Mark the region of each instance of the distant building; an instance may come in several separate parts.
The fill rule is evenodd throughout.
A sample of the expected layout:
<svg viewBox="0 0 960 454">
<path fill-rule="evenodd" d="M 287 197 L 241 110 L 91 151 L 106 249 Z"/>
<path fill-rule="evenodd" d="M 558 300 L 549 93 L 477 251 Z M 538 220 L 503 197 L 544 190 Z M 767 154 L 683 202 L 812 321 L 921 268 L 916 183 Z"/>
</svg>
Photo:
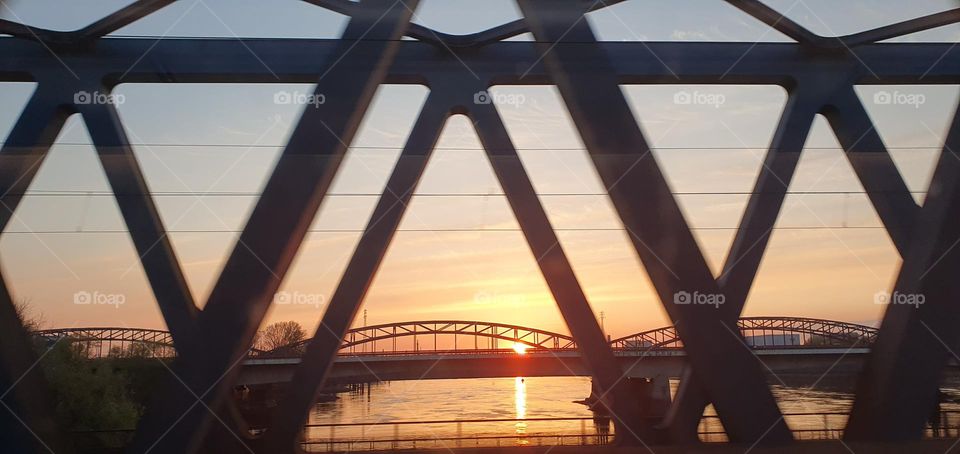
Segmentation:
<svg viewBox="0 0 960 454">
<path fill-rule="evenodd" d="M 623 342 L 623 347 L 627 349 L 646 349 L 651 347 L 653 345 L 648 341 L 642 341 L 634 339 L 625 339 Z"/>
<path fill-rule="evenodd" d="M 784 333 L 780 334 L 770 334 L 745 336 L 745 339 L 748 346 L 755 347 L 784 346 L 798 346 L 802 345 L 802 339 L 800 334 L 795 334 Z"/>
</svg>

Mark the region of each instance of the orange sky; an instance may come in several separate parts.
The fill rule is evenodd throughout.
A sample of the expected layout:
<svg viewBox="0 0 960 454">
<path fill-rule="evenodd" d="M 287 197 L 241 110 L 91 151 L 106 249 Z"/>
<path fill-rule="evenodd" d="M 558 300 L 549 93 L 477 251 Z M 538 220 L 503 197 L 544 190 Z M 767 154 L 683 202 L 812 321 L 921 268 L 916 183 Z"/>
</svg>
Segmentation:
<svg viewBox="0 0 960 454">
<path fill-rule="evenodd" d="M 484 157 L 467 120 L 455 116 L 448 125 L 417 194 L 460 194 L 464 197 L 415 197 L 400 229 L 495 229 L 508 231 L 407 231 L 396 237 L 364 303 L 370 323 L 432 319 L 470 319 L 511 323 L 565 332 L 561 318 Z M 128 236 L 103 230 L 124 229 L 95 158 L 82 125 L 71 118 L 30 191 L 82 191 L 88 195 L 26 197 L 0 244 L 0 262 L 16 298 L 29 299 L 51 327 L 90 326 L 160 327 L 164 326 Z M 693 227 L 728 230 L 694 230 L 714 271 L 720 267 L 747 196 L 715 193 L 749 191 L 785 98 L 781 89 L 768 87 L 629 87 L 625 90 L 661 165 L 675 192 L 709 192 L 677 198 Z M 554 90 L 548 87 L 500 87 L 500 92 L 524 95 L 524 104 L 499 108 L 555 227 L 565 229 L 558 234 L 596 313 L 604 311 L 607 331 L 615 337 L 668 324 L 624 231 L 575 230 L 621 227 Z M 154 144 L 135 148 L 153 191 L 258 192 L 298 110 L 292 106 L 267 105 L 276 86 L 145 86 L 120 86 L 128 101 L 119 109 L 134 142 Z M 859 228 L 810 230 L 776 230 L 746 308 L 746 315 L 808 316 L 874 324 L 883 311 L 872 297 L 891 286 L 900 261 L 884 230 Z M 294 304 L 275 304 L 266 321 L 295 320 L 312 327 L 322 314 L 323 302 L 331 295 L 359 234 L 328 231 L 362 229 L 370 213 L 380 191 L 425 94 L 424 87 L 383 87 L 332 192 L 342 195 L 327 199 L 313 228 L 324 232 L 310 233 L 282 287 Z M 865 104 L 912 190 L 923 192 L 947 121 L 957 103 L 957 87 L 912 87 L 929 101 L 920 107 Z M 880 225 L 864 194 L 790 195 L 778 225 L 796 227 L 875 227 Z M 172 231 L 240 229 L 254 196 L 222 197 L 157 196 L 164 221 Z M 791 191 L 863 191 L 823 120 L 818 117 Z M 236 236 L 231 232 L 170 233 L 195 297 L 204 300 Z M 700 89 L 725 95 L 723 106 L 678 106 L 670 102 L 676 91 Z M 73 304 L 77 292 L 124 295 L 119 306 Z M 23 103 L 32 88 L 20 85 L 0 94 Z M 200 106 L 175 102 L 196 95 L 198 91 L 210 101 Z M 163 107 L 165 116 L 147 115 L 137 106 Z M 863 87 L 860 94 L 867 101 L 882 87 Z M 250 115 L 249 102 L 265 104 Z M 201 146 L 228 143 L 236 147 Z"/>
</svg>

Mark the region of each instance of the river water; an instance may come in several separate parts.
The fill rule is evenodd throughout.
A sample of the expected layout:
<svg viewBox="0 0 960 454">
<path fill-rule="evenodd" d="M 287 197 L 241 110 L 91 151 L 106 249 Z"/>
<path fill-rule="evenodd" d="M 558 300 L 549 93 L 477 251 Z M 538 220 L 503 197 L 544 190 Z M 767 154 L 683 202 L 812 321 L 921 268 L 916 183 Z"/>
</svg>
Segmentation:
<svg viewBox="0 0 960 454">
<path fill-rule="evenodd" d="M 590 395 L 591 381 L 586 377 L 503 378 L 401 381 L 372 384 L 355 391 L 339 393 L 337 400 L 317 404 L 311 413 L 305 437 L 318 442 L 311 450 L 323 451 L 332 447 L 324 440 L 408 440 L 401 443 L 391 441 L 389 446 L 408 447 L 414 445 L 428 447 L 520 444 L 591 443 L 604 440 L 602 435 L 613 429 L 608 420 L 594 420 L 594 414 L 584 405 L 576 402 Z M 852 404 L 852 395 L 842 392 L 772 386 L 772 390 L 789 426 L 802 438 L 836 437 L 846 422 L 846 414 Z M 710 441 L 723 441 L 722 427 L 709 407 L 700 428 L 702 439 Z M 337 449 L 367 449 L 384 445 L 356 443 Z M 959 411 L 960 403 L 945 403 L 940 408 L 945 411 Z M 506 419 L 526 421 L 460 422 L 491 419 Z M 431 424 L 403 424 L 410 421 L 439 421 Z M 536 420 L 541 418 L 570 418 L 563 420 Z M 671 390 L 676 391 L 677 381 L 671 381 Z M 952 395 L 960 395 L 960 390 L 950 389 Z M 567 435 L 569 439 L 560 441 L 559 435 Z M 945 416 L 952 420 L 954 415 Z"/>
</svg>

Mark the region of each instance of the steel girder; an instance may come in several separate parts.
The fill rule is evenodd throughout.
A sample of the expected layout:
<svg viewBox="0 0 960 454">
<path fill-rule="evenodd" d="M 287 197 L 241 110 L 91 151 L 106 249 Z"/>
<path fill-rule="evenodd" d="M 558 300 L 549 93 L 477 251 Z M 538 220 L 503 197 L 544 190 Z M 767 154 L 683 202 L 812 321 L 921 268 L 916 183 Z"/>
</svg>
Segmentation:
<svg viewBox="0 0 960 454">
<path fill-rule="evenodd" d="M 924 208 L 915 205 L 853 90 L 853 84 L 957 83 L 960 79 L 960 50 L 951 44 L 873 44 L 883 40 L 959 21 L 957 9 L 841 37 L 820 37 L 756 0 L 727 0 L 731 4 L 796 40 L 797 44 L 597 42 L 582 15 L 613 2 L 519 0 L 525 18 L 472 35 L 445 35 L 408 22 L 416 2 L 312 0 L 308 2 L 352 16 L 342 40 L 143 40 L 110 38 L 105 35 L 166 5 L 172 0 L 140 0 L 80 30 L 58 33 L 0 20 L 0 54 L 0 81 L 37 81 L 38 86 L 0 152 L 0 200 L 5 204 L 0 229 L 6 226 L 68 114 L 82 113 L 180 356 L 174 370 L 184 383 L 171 383 L 149 410 L 138 431 L 133 448 L 193 452 L 205 441 L 223 447 L 245 436 L 237 418 L 218 416 L 235 364 L 245 352 L 321 201 L 377 86 L 384 83 L 426 84 L 432 92 L 377 211 L 387 222 L 369 227 L 307 354 L 312 371 L 298 370 L 294 395 L 306 396 L 319 386 L 394 233 L 398 220 L 447 115 L 470 114 L 534 254 L 545 254 L 540 267 L 578 346 L 586 352 L 603 391 L 614 392 L 613 406 L 629 406 L 630 397 L 616 391 L 619 373 L 562 250 L 552 246 L 556 239 L 494 108 L 470 105 L 468 95 L 494 84 L 556 84 L 643 262 L 692 360 L 665 427 L 680 442 L 697 426 L 704 405 L 713 401 L 730 437 L 739 441 L 788 440 L 789 434 L 756 366 L 750 362 L 735 324 L 754 278 L 815 113 L 826 115 L 905 263 L 895 290 L 924 292 L 929 303 L 917 312 L 890 306 L 862 380 L 847 435 L 852 438 L 889 439 L 917 438 L 938 373 L 956 342 L 957 290 L 951 276 L 960 266 L 952 245 L 957 235 L 957 145 L 960 127 L 954 122 Z M 317 92 L 341 93 L 325 113 L 306 110 L 202 313 L 197 310 L 116 111 L 109 105 L 76 105 L 71 96 L 79 91 L 112 90 L 118 83 L 251 82 L 318 82 Z M 790 97 L 720 279 L 713 278 L 655 163 L 642 156 L 649 149 L 616 85 L 667 83 L 782 85 Z M 15 317 L 7 288 L 0 284 L 0 322 L 6 327 L 0 341 L 0 382 L 14 385 L 2 421 L 13 446 L 38 447 L 37 439 L 61 446 L 41 399 L 43 383 L 33 370 L 29 343 Z M 729 302 L 717 313 L 670 305 L 673 293 L 686 290 L 725 293 Z M 269 446 L 285 452 L 295 449 L 296 425 L 269 432 Z M 285 424 L 302 422 L 306 412 L 302 402 L 286 401 L 274 421 Z M 538 43 L 500 41 L 530 31 Z M 420 41 L 399 41 L 404 34 Z"/>
<path fill-rule="evenodd" d="M 74 341 L 108 341 L 131 342 L 141 342 L 155 344 L 170 347 L 174 347 L 173 339 L 168 331 L 151 329 L 137 329 L 114 327 L 95 327 L 91 328 L 74 328 L 41 330 L 31 334 L 35 336 L 55 341 L 64 338 Z"/>
<path fill-rule="evenodd" d="M 524 326 L 480 321 L 456 320 L 427 320 L 382 324 L 353 328 L 348 331 L 340 347 L 340 352 L 361 345 L 414 336 L 446 335 L 471 336 L 523 344 L 533 348 L 556 350 L 573 350 L 577 348 L 574 338 L 568 335 Z M 868 347 L 875 341 L 878 330 L 872 327 L 839 321 L 796 317 L 768 317 L 741 317 L 737 323 L 739 330 L 747 335 L 765 332 L 814 335 L 841 342 L 860 341 L 859 346 Z M 41 330 L 30 334 L 51 341 L 64 340 L 84 342 L 91 341 L 142 342 L 175 348 L 174 340 L 168 331 L 152 329 L 111 327 L 86 327 L 82 328 L 65 328 Z M 646 349 L 682 347 L 682 342 L 673 326 L 644 331 L 610 341 L 612 349 Z M 258 353 L 262 355 L 275 355 L 287 351 L 294 351 L 311 343 L 311 338 L 305 340 Z"/>
<path fill-rule="evenodd" d="M 858 347 L 869 347 L 875 341 L 878 329 L 867 326 L 830 320 L 793 317 L 744 317 L 737 320 L 737 328 L 745 337 L 756 334 L 770 333 L 781 334 L 797 334 L 821 336 L 826 339 L 836 341 L 838 345 L 849 346 L 849 343 L 856 342 Z M 682 347 L 682 340 L 674 327 L 662 327 L 611 340 L 614 349 L 651 349 L 672 347 L 677 348 Z"/>
<path fill-rule="evenodd" d="M 455 335 L 479 337 L 521 343 L 532 348 L 553 349 L 575 349 L 576 345 L 572 336 L 522 326 L 478 321 L 450 320 L 448 321 L 423 321 L 392 323 L 355 328 L 348 331 L 340 346 L 340 351 L 363 345 L 400 338 L 433 335 Z M 310 343 L 313 339 L 308 339 L 264 352 L 265 355 L 273 355 L 288 351 L 295 351 Z"/>
</svg>

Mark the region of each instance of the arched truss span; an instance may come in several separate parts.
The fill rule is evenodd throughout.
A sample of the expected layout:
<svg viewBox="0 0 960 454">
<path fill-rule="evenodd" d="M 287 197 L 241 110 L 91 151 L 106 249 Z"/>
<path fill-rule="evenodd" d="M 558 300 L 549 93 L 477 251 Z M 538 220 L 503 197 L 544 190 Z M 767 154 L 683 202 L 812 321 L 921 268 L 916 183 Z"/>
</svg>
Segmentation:
<svg viewBox="0 0 960 454">
<path fill-rule="evenodd" d="M 463 336 L 496 340 L 524 345 L 532 349 L 564 350 L 577 348 L 573 338 L 568 335 L 516 325 L 460 320 L 396 322 L 394 323 L 355 328 L 348 332 L 341 347 L 342 352 L 352 352 L 367 344 L 374 346 L 402 338 L 421 336 Z M 877 329 L 864 325 L 821 319 L 790 317 L 748 317 L 738 320 L 738 327 L 750 345 L 758 348 L 788 346 L 870 346 L 876 338 Z M 34 336 L 54 341 L 66 338 L 72 342 L 137 342 L 173 348 L 173 340 L 167 331 L 151 329 L 106 327 L 68 328 L 37 331 Z M 673 326 L 669 326 L 641 332 L 611 341 L 611 346 L 616 350 L 683 348 Z M 264 352 L 254 349 L 253 355 L 281 356 L 301 352 L 310 339 Z M 478 348 L 481 344 L 468 342 L 460 345 L 462 349 Z M 370 352 L 378 351 L 371 347 Z"/>
<path fill-rule="evenodd" d="M 341 352 L 355 352 L 361 345 L 389 342 L 394 339 L 406 337 L 440 335 L 459 335 L 493 339 L 522 344 L 535 349 L 576 349 L 572 336 L 515 325 L 470 321 L 420 321 L 387 324 L 356 328 L 349 331 L 341 347 Z M 750 345 L 757 348 L 791 346 L 823 347 L 836 346 L 858 346 L 869 347 L 876 338 L 877 328 L 857 324 L 823 319 L 788 317 L 746 317 L 738 320 L 738 327 Z M 642 332 L 610 341 L 615 350 L 682 348 L 682 344 L 673 326 L 669 326 Z M 300 352 L 310 339 L 269 351 L 262 354 L 283 356 Z M 461 344 L 461 349 L 470 349 L 469 344 Z M 370 352 L 378 351 L 371 347 Z"/>
<path fill-rule="evenodd" d="M 516 325 L 460 320 L 436 320 L 393 323 L 350 329 L 345 337 L 340 351 L 350 351 L 367 344 L 375 347 L 377 343 L 390 342 L 395 339 L 410 337 L 439 335 L 448 336 L 453 335 L 492 339 L 524 345 L 532 349 L 575 349 L 576 345 L 572 337 L 568 335 Z M 303 341 L 266 352 L 267 355 L 279 355 L 300 351 L 311 339 Z M 478 348 L 483 344 L 469 343 L 467 345 L 461 344 L 463 349 Z"/>
<path fill-rule="evenodd" d="M 64 328 L 35 331 L 34 336 L 53 341 L 67 339 L 72 342 L 136 342 L 174 348 L 172 337 L 168 331 L 152 329 L 107 327 L 92 327 L 90 328 Z"/>
<path fill-rule="evenodd" d="M 791 317 L 745 317 L 738 320 L 738 327 L 749 344 L 754 347 L 807 346 L 870 346 L 876 338 L 877 329 L 869 326 L 822 319 Z M 673 326 L 645 331 L 611 341 L 612 348 L 624 350 L 639 349 L 681 348 L 682 344 Z"/>
</svg>

